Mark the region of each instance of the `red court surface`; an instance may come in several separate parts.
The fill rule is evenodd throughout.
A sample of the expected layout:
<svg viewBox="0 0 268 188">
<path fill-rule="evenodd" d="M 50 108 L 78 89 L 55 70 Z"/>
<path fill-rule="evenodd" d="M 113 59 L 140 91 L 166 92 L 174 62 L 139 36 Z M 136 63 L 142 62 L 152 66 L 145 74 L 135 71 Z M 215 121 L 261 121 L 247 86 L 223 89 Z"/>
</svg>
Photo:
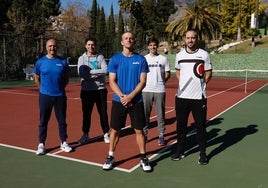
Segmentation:
<svg viewBox="0 0 268 188">
<path fill-rule="evenodd" d="M 38 89 L 32 85 L 27 87 L 20 87 L 0 89 L 0 101 L 1 105 L 0 110 L 1 117 L 0 132 L 0 145 L 35 152 L 38 144 L 38 122 L 39 118 L 38 99 Z M 81 128 L 82 119 L 81 104 L 79 97 L 80 91 L 80 85 L 77 81 L 76 83 L 71 83 L 67 86 L 68 106 L 67 114 L 68 132 L 69 137 L 68 141 L 74 148 L 74 152 L 69 153 L 65 153 L 59 150 L 60 138 L 59 140 L 57 125 L 54 113 L 53 113 L 49 122 L 48 135 L 46 143 L 46 147 L 49 155 L 63 158 L 93 165 L 102 166 L 108 153 L 108 144 L 104 144 L 98 114 L 95 106 L 92 116 L 92 124 L 89 136 L 92 138 L 92 142 L 88 144 L 80 146 L 76 144 L 82 133 Z M 222 79 L 213 78 L 209 84 L 207 93 L 208 97 L 208 120 L 211 120 L 249 96 L 263 86 L 268 84 L 268 80 L 249 80 L 247 87 L 247 92 L 245 92 L 245 87 L 244 80 Z M 166 111 L 166 127 L 165 138 L 168 143 L 166 147 L 160 147 L 157 142 L 158 134 L 156 124 L 156 119 L 155 110 L 153 109 L 151 116 L 152 127 L 149 131 L 149 139 L 147 146 L 148 157 L 152 158 L 158 153 L 173 144 L 176 139 L 176 126 L 174 106 L 174 99 L 177 88 L 177 82 L 174 76 L 167 82 Z M 122 130 L 120 140 L 115 153 L 116 165 L 115 169 L 130 172 L 139 166 L 139 153 L 134 134 L 130 126 L 129 118 L 126 123 L 126 128 Z M 110 117 L 111 102 L 113 93 L 108 86 L 108 114 Z M 189 118 L 189 125 L 193 122 L 192 117 Z"/>
</svg>

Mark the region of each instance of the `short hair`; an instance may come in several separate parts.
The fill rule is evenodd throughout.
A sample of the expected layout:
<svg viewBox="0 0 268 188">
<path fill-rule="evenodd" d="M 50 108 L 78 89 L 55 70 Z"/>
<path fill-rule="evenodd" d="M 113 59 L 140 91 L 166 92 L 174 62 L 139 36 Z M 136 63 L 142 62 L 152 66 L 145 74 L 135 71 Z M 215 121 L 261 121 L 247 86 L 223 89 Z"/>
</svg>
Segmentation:
<svg viewBox="0 0 268 188">
<path fill-rule="evenodd" d="M 135 41 L 135 34 L 133 32 L 129 31 L 125 31 L 121 36 L 121 41 L 123 38 L 123 37 L 126 33 L 130 33 Z"/>
<path fill-rule="evenodd" d="M 157 47 L 159 44 L 159 40 L 155 37 L 150 37 L 147 41 L 147 45 L 149 45 L 151 43 L 156 43 Z"/>
<path fill-rule="evenodd" d="M 97 45 L 97 41 L 96 38 L 92 37 L 88 37 L 85 39 L 85 43 L 86 45 L 88 41 L 93 41 L 95 45 Z"/>
<path fill-rule="evenodd" d="M 198 33 L 196 29 L 190 28 L 185 31 L 183 36 L 185 37 L 186 35 L 189 31 L 195 32 L 195 35 L 198 40 Z"/>
<path fill-rule="evenodd" d="M 46 44 L 46 46 L 49 41 L 55 41 L 53 42 L 57 43 L 56 39 L 52 38 L 48 38 L 50 39 L 47 39 Z"/>
</svg>

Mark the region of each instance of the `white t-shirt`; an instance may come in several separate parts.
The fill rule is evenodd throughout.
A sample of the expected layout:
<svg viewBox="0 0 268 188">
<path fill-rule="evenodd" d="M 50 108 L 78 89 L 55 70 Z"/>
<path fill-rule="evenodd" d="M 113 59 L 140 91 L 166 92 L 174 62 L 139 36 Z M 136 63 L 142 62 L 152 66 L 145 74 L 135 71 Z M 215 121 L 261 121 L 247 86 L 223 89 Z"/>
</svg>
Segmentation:
<svg viewBox="0 0 268 188">
<path fill-rule="evenodd" d="M 180 76 L 179 85 L 176 96 L 180 98 L 195 99 L 202 99 L 202 96 L 207 99 L 206 94 L 206 84 L 204 75 L 205 71 L 213 70 L 212 69 L 212 63 L 211 65 L 209 54 L 205 51 L 199 48 L 196 52 L 192 53 L 187 53 L 186 49 L 182 49 L 179 53 L 176 54 L 175 64 L 175 68 L 176 70 L 180 70 Z"/>
<path fill-rule="evenodd" d="M 148 53 L 145 57 L 149 67 L 150 72 L 148 73 L 147 74 L 147 79 L 145 89 L 144 87 L 143 92 L 152 92 L 161 93 L 165 92 L 165 73 L 166 71 L 170 71 L 170 68 L 168 59 L 164 56 L 160 54 L 156 55 L 158 56 L 153 56 L 149 54 Z"/>
</svg>

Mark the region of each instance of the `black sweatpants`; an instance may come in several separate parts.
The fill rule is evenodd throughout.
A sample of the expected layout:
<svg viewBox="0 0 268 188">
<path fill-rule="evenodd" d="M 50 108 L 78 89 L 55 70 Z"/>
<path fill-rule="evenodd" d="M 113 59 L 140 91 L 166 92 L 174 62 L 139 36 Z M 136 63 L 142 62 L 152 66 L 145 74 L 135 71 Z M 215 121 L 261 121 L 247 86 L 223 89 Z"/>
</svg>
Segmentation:
<svg viewBox="0 0 268 188">
<path fill-rule="evenodd" d="M 104 134 L 105 133 L 109 132 L 110 127 L 109 127 L 107 111 L 107 89 L 100 89 L 102 90 L 97 90 L 89 91 L 81 90 L 80 96 L 82 104 L 83 120 L 82 129 L 83 133 L 88 134 L 90 130 L 91 124 L 91 117 L 94 105 L 95 104 L 96 104 L 99 115 L 101 127 Z"/>
<path fill-rule="evenodd" d="M 200 153 L 205 152 L 206 148 L 206 127 L 205 127 L 207 112 L 207 99 L 195 100 L 197 99 L 187 99 L 179 98 L 175 97 L 176 121 L 177 119 L 177 152 L 182 154 L 185 150 L 185 144 L 187 132 L 188 118 L 191 111 L 195 122 L 193 123 L 196 127 L 197 131 L 197 142 L 199 145 Z"/>
</svg>

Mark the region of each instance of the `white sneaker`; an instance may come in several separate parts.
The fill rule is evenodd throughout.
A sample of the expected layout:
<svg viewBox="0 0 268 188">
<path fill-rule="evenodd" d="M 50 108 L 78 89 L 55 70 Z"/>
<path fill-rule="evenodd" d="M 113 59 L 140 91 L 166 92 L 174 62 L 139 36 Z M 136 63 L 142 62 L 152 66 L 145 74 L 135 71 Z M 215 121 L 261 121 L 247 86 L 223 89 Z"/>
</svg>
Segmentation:
<svg viewBox="0 0 268 188">
<path fill-rule="evenodd" d="M 39 143 L 38 148 L 36 152 L 36 155 L 44 155 L 45 153 L 45 147 L 43 143 Z"/>
<path fill-rule="evenodd" d="M 108 156 L 105 161 L 104 165 L 103 166 L 103 170 L 111 170 L 113 167 L 113 165 L 115 161 L 113 156 Z"/>
<path fill-rule="evenodd" d="M 64 151 L 65 152 L 71 152 L 72 150 L 72 148 L 64 141 L 65 142 L 61 143 L 61 145 L 60 149 Z"/>
<path fill-rule="evenodd" d="M 142 168 L 144 172 L 150 172 L 152 169 L 149 163 L 149 162 L 148 158 L 145 158 L 140 161 L 140 165 Z"/>
<path fill-rule="evenodd" d="M 105 133 L 104 136 L 104 142 L 108 144 L 109 143 L 110 143 L 109 133 Z"/>
</svg>

